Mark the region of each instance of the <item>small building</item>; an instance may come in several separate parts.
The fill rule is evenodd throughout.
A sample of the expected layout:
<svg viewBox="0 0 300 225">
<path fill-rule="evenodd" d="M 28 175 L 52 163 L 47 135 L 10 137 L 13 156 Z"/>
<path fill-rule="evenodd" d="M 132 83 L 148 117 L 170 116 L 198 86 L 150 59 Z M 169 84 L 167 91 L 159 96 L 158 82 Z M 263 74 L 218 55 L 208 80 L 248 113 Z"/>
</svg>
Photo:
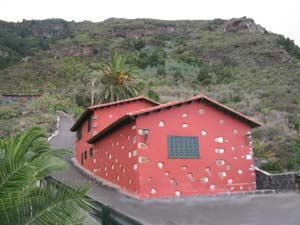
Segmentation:
<svg viewBox="0 0 300 225">
<path fill-rule="evenodd" d="M 144 199 L 176 196 L 203 195 L 230 192 L 252 191 L 256 189 L 256 183 L 251 135 L 251 129 L 262 124 L 204 95 L 200 95 L 186 100 L 170 102 L 165 104 L 159 104 L 144 97 L 139 97 L 112 103 L 89 107 L 78 120 L 70 130 L 77 131 L 76 152 L 76 159 L 83 167 L 98 177 L 128 194 Z"/>
</svg>

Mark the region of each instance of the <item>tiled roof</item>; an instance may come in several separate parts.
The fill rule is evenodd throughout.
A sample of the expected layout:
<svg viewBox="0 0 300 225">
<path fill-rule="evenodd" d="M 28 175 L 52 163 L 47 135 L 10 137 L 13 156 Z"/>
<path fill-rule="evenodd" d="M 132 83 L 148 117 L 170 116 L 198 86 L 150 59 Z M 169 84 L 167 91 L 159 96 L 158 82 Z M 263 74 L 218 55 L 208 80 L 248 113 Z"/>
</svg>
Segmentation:
<svg viewBox="0 0 300 225">
<path fill-rule="evenodd" d="M 128 103 L 129 102 L 141 100 L 145 100 L 156 105 L 157 105 L 161 104 L 148 98 L 144 96 L 139 96 L 137 97 L 131 98 L 114 102 L 102 104 L 92 106 L 88 107 L 85 111 L 80 117 L 74 124 L 71 128 L 70 130 L 73 131 L 75 131 L 85 120 L 88 116 L 92 114 L 92 112 L 96 110 L 97 109 L 112 106 L 120 104 Z"/>
<path fill-rule="evenodd" d="M 202 101 L 207 103 L 211 105 L 236 117 L 244 122 L 249 124 L 252 128 L 257 127 L 262 125 L 260 122 L 256 121 L 249 117 L 241 113 L 236 111 L 225 105 L 220 103 L 215 100 L 210 98 L 203 94 L 201 94 L 185 100 L 182 100 L 169 102 L 165 104 L 161 104 L 150 108 L 140 110 L 128 113 L 108 126 L 90 139 L 88 141 L 89 143 L 93 143 L 108 132 L 109 131 L 123 123 L 131 119 L 135 119 L 138 116 L 158 111 L 176 106 L 187 103 L 195 101 Z"/>
</svg>

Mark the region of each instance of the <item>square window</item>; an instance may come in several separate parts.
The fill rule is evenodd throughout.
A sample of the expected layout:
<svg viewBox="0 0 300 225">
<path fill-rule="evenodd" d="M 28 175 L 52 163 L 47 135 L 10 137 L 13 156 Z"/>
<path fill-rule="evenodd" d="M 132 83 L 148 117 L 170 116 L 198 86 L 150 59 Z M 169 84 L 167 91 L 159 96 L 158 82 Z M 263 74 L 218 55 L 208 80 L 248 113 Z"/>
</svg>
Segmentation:
<svg viewBox="0 0 300 225">
<path fill-rule="evenodd" d="M 171 160 L 176 158 L 180 159 L 195 159 L 200 158 L 198 137 L 196 136 L 168 136 L 168 156 Z"/>
</svg>

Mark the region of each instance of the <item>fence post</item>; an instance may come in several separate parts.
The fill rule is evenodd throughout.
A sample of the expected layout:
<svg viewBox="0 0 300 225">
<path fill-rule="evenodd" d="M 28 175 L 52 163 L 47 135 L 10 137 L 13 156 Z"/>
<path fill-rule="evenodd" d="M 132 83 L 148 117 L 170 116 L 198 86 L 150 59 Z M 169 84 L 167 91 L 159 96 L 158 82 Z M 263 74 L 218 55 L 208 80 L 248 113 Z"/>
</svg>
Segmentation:
<svg viewBox="0 0 300 225">
<path fill-rule="evenodd" d="M 111 209 L 109 207 L 105 206 L 102 208 L 102 225 L 108 225 L 112 224 L 110 222 L 110 213 Z"/>
</svg>

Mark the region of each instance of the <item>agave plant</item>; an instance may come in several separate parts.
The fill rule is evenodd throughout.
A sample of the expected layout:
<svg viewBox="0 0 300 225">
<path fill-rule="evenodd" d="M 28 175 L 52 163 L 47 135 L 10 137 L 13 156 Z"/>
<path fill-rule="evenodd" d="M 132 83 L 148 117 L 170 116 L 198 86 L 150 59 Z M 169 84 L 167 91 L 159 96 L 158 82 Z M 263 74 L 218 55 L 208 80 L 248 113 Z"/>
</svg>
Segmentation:
<svg viewBox="0 0 300 225">
<path fill-rule="evenodd" d="M 51 150 L 47 142 L 45 134 L 41 128 L 35 127 L 18 136 L 0 140 L 0 223 L 7 225 L 57 225 L 80 224 L 84 215 L 84 211 L 90 209 L 90 204 L 85 195 L 89 188 L 89 185 L 85 185 L 79 189 L 75 190 L 63 184 L 59 184 L 51 182 L 44 182 L 45 178 L 55 171 L 62 170 L 65 166 L 65 161 L 61 158 L 69 153 L 65 150 Z"/>
<path fill-rule="evenodd" d="M 100 101 L 103 103 L 122 100 L 128 98 L 137 96 L 140 92 L 134 82 L 134 78 L 139 72 L 137 67 L 131 65 L 126 63 L 126 60 L 124 56 L 119 55 L 115 53 L 116 54 L 111 54 L 110 63 L 100 65 L 100 70 L 102 74 L 101 81 L 102 85 L 102 89 L 100 95 Z"/>
</svg>

